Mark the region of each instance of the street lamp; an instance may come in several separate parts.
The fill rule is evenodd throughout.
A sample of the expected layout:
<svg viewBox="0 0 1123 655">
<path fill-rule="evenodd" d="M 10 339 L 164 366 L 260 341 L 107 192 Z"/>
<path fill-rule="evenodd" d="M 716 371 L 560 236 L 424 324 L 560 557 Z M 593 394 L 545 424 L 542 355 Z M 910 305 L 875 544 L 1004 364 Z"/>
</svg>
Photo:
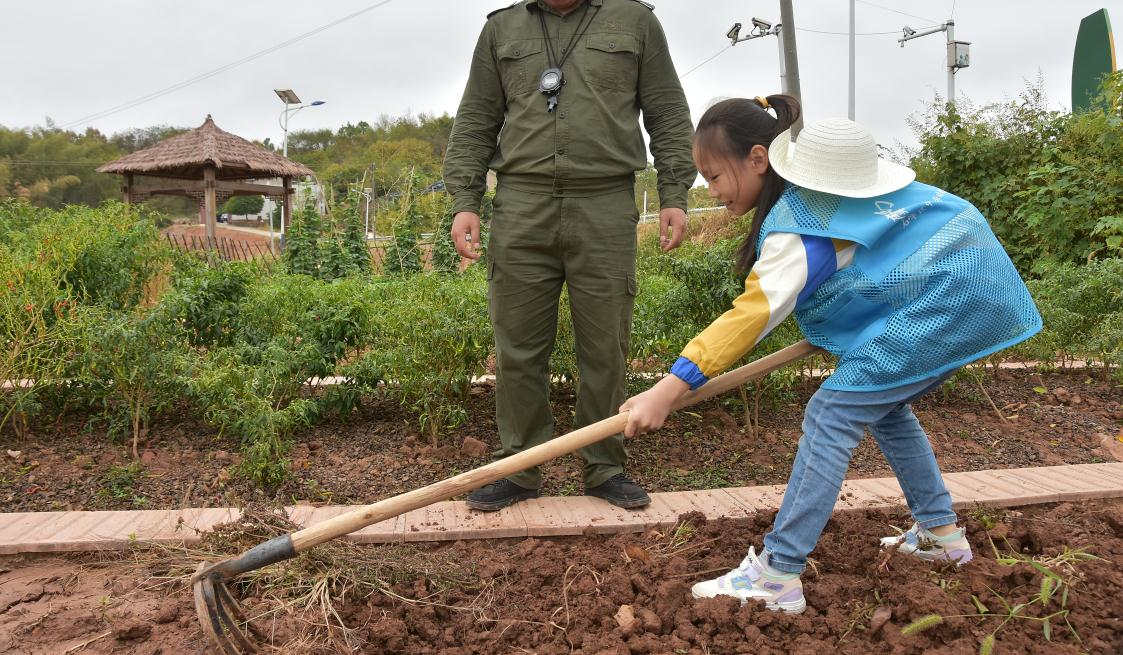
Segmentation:
<svg viewBox="0 0 1123 655">
<path fill-rule="evenodd" d="M 326 101 L 318 100 L 305 104 L 303 104 L 297 95 L 290 89 L 275 89 L 275 92 L 285 105 L 285 108 L 282 113 L 278 118 L 279 125 L 282 127 L 284 135 L 283 142 L 283 156 L 287 157 L 287 137 L 289 116 L 306 107 L 323 105 Z"/>
<path fill-rule="evenodd" d="M 325 101 L 317 100 L 307 104 L 302 104 L 301 101 L 292 89 L 275 89 L 275 92 L 285 105 L 285 109 L 278 117 L 278 122 L 283 131 L 283 156 L 287 158 L 287 137 L 289 116 L 306 107 L 324 105 Z M 281 235 L 282 247 L 284 243 L 285 225 L 284 219 L 282 216 L 281 227 Z M 289 201 L 286 197 L 285 202 Z"/>
<path fill-rule="evenodd" d="M 369 215 L 373 189 L 371 188 L 364 188 L 361 193 L 366 202 L 365 207 L 365 224 L 364 239 L 369 240 L 374 238 L 370 230 L 370 219 Z"/>
</svg>

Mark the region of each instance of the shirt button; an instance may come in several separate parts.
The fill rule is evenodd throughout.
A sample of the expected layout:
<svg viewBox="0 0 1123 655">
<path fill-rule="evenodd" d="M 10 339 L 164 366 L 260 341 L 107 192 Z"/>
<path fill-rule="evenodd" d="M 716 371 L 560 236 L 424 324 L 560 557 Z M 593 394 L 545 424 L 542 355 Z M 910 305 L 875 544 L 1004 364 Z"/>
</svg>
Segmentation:
<svg viewBox="0 0 1123 655">
<path fill-rule="evenodd" d="M 566 113 L 564 112 L 560 112 L 559 115 L 559 119 L 565 119 L 566 117 Z"/>
<path fill-rule="evenodd" d="M 561 53 L 564 54 L 567 52 L 567 48 L 562 46 Z"/>
<path fill-rule="evenodd" d="M 609 43 L 609 48 L 610 50 L 615 49 L 616 45 L 615 43 Z"/>
<path fill-rule="evenodd" d="M 520 50 L 516 49 L 513 53 L 515 56 L 519 56 L 520 54 Z"/>
</svg>

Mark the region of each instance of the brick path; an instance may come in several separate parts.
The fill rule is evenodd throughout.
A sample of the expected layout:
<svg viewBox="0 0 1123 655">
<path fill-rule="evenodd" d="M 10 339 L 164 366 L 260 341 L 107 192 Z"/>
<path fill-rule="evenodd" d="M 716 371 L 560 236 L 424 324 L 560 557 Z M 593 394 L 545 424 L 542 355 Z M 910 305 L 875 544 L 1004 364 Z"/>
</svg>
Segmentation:
<svg viewBox="0 0 1123 655">
<path fill-rule="evenodd" d="M 653 503 L 642 511 L 621 510 L 599 499 L 584 497 L 550 497 L 525 501 L 495 513 L 471 512 L 462 501 L 441 502 L 368 527 L 347 537 L 359 543 L 438 541 L 466 539 L 638 532 L 655 527 L 672 527 L 684 512 L 699 511 L 710 520 L 747 516 L 760 509 L 778 509 L 785 485 L 764 486 L 652 494 Z M 177 510 L 0 513 L 0 554 L 127 549 L 134 540 L 188 545 L 199 542 L 198 532 L 237 518 L 240 510 L 227 508 Z M 1123 462 L 953 473 L 944 476 L 957 507 L 986 506 L 1011 506 L 1123 496 Z M 894 478 L 846 480 L 835 511 L 904 504 L 898 484 Z M 347 506 L 318 507 L 299 505 L 288 510 L 297 524 L 308 526 L 354 509 Z"/>
</svg>

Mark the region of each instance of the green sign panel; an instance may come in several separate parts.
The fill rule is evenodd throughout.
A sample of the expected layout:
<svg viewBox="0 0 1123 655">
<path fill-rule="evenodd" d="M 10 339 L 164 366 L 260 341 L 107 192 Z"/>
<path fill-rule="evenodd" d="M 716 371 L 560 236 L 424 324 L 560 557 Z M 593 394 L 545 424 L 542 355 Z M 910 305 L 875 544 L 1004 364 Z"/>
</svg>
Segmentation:
<svg viewBox="0 0 1123 655">
<path fill-rule="evenodd" d="M 1091 109 L 1092 99 L 1098 94 L 1101 81 L 1104 76 L 1117 70 L 1114 45 L 1107 9 L 1102 9 L 1086 17 L 1081 21 L 1077 37 L 1073 62 L 1072 83 L 1072 110 L 1077 111 Z"/>
</svg>

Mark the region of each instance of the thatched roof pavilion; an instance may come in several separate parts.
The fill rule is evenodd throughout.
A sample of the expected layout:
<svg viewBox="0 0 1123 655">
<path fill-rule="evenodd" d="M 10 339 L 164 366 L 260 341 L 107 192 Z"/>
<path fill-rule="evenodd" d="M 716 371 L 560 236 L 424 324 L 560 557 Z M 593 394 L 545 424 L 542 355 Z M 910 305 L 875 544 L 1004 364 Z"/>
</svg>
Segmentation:
<svg viewBox="0 0 1123 655">
<path fill-rule="evenodd" d="M 214 239 L 217 206 L 235 195 L 262 195 L 281 202 L 283 207 L 283 221 L 287 226 L 291 221 L 292 177 L 302 178 L 314 174 L 310 169 L 217 127 L 209 114 L 201 126 L 189 132 L 166 139 L 153 146 L 133 153 L 97 168 L 99 172 L 124 175 L 123 195 L 126 203 L 142 201 L 153 195 L 181 195 L 198 198 L 208 238 Z M 282 186 L 253 183 L 244 180 L 281 178 Z M 137 177 L 152 178 L 148 185 L 137 184 Z"/>
</svg>

